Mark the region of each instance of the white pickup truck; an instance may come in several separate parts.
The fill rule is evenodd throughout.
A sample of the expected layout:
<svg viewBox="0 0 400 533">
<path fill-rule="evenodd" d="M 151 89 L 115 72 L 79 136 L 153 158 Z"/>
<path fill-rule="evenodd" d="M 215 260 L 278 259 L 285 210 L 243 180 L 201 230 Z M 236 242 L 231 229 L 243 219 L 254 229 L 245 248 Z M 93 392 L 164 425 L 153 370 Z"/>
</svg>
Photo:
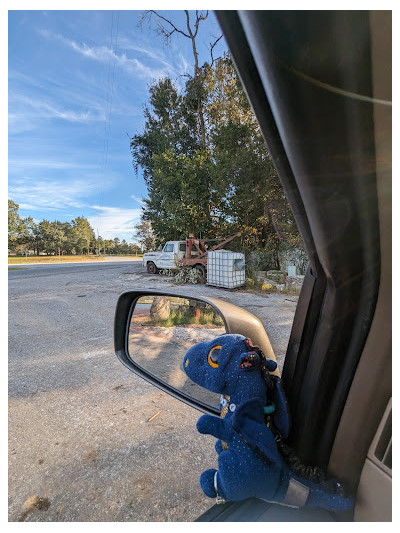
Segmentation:
<svg viewBox="0 0 400 533">
<path fill-rule="evenodd" d="M 161 251 L 150 252 L 143 254 L 143 265 L 147 270 L 148 273 L 154 274 L 163 269 L 173 269 L 177 268 L 179 263 L 185 258 L 186 252 L 186 240 L 182 241 L 169 241 L 166 243 Z"/>
<path fill-rule="evenodd" d="M 205 240 L 195 238 L 193 233 L 186 240 L 176 241 L 168 241 L 161 250 L 150 252 L 143 254 L 143 265 L 149 274 L 156 274 L 159 270 L 168 269 L 176 269 L 181 265 L 185 265 L 194 268 L 198 270 L 202 279 L 206 279 L 207 257 L 208 251 L 212 251 L 220 249 L 226 244 L 236 237 L 240 237 L 242 233 L 238 233 L 227 238 L 209 250 L 208 249 Z"/>
</svg>

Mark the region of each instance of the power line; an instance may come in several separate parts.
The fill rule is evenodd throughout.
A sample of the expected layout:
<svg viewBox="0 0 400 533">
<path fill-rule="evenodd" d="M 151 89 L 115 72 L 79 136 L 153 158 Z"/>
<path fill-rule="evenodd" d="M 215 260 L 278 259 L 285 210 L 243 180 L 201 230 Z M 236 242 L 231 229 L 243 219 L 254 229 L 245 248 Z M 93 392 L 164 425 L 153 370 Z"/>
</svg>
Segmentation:
<svg viewBox="0 0 400 533">
<path fill-rule="evenodd" d="M 109 149 L 109 142 L 111 122 L 113 95 L 115 75 L 115 69 L 117 54 L 119 23 L 119 11 L 117 11 L 117 15 L 115 37 L 115 43 L 113 42 L 114 26 L 114 18 L 115 12 L 112 10 L 111 26 L 110 37 L 108 69 L 107 80 L 106 105 L 106 116 L 104 130 L 103 155 L 102 168 L 100 186 L 100 206 L 104 205 L 103 204 L 104 180 L 105 180 Z M 111 63 L 113 64 L 111 73 Z M 101 219 L 101 211 L 99 216 Z"/>
</svg>

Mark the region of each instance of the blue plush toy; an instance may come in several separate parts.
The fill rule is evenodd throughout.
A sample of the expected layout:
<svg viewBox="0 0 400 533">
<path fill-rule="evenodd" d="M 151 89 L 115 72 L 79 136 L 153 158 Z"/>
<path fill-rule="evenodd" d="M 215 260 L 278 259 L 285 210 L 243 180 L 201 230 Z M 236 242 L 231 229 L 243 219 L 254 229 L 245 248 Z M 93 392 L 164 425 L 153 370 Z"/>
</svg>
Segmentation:
<svg viewBox="0 0 400 533">
<path fill-rule="evenodd" d="M 202 387 L 230 398 L 221 397 L 222 414 L 226 409 L 224 419 L 205 414 L 198 420 L 197 428 L 200 433 L 214 435 L 218 440 L 215 447 L 218 454 L 218 470 L 210 469 L 202 473 L 200 480 L 202 490 L 208 497 L 217 497 L 217 502 L 242 500 L 251 497 L 255 497 L 298 507 L 319 507 L 329 510 L 344 511 L 352 508 L 353 500 L 346 496 L 340 483 L 326 479 L 321 469 L 301 466 L 291 450 L 283 442 L 289 431 L 289 416 L 279 378 L 270 374 L 277 366 L 275 361 L 267 359 L 260 350 L 242 335 L 225 334 L 209 342 L 201 342 L 190 348 L 184 357 L 183 368 L 190 379 Z"/>
</svg>

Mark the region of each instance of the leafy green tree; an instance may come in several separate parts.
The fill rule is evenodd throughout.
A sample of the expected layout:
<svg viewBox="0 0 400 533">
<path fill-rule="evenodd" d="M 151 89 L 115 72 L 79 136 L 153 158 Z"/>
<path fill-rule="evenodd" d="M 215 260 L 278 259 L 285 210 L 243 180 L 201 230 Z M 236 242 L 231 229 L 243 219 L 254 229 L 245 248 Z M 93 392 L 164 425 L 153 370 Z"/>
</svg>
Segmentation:
<svg viewBox="0 0 400 533">
<path fill-rule="evenodd" d="M 129 253 L 129 246 L 126 240 L 124 239 L 122 239 L 120 247 L 120 253 L 124 255 L 125 255 Z"/>
<path fill-rule="evenodd" d="M 145 125 L 143 133 L 134 135 L 131 140 L 130 145 L 134 167 L 137 173 L 139 166 L 143 171 L 144 178 L 148 186 L 152 186 L 155 162 L 153 157 L 173 149 L 177 155 L 183 154 L 190 155 L 200 146 L 196 139 L 196 118 L 187 107 L 182 96 L 178 94 L 178 90 L 170 78 L 165 78 L 154 83 L 149 90 L 150 95 L 148 104 L 144 110 Z"/>
<path fill-rule="evenodd" d="M 54 238 L 55 237 L 54 232 L 54 224 L 45 219 L 39 222 L 39 226 L 38 230 L 42 248 L 48 255 L 56 253 L 57 247 Z"/>
<path fill-rule="evenodd" d="M 86 218 L 82 216 L 83 217 L 78 217 L 71 221 L 71 237 L 76 253 L 81 254 L 85 252 L 89 255 L 91 246 L 95 241 L 95 234 L 93 229 L 90 224 Z"/>
<path fill-rule="evenodd" d="M 145 127 L 143 133 L 135 135 L 131 141 L 131 148 L 135 169 L 141 167 L 148 187 L 148 197 L 145 201 L 144 219 L 150 220 L 156 237 L 161 240 L 165 239 L 182 238 L 190 231 L 199 231 L 207 235 L 212 226 L 210 216 L 211 182 L 212 178 L 210 152 L 202 147 L 197 131 L 196 109 L 191 109 L 186 100 L 187 94 L 179 95 L 171 80 L 165 79 L 154 84 L 150 90 L 150 101 L 145 110 Z"/>
<path fill-rule="evenodd" d="M 217 61 L 213 69 L 208 69 L 206 80 L 208 98 L 206 106 L 208 112 L 215 167 L 215 184 L 220 193 L 219 199 L 221 203 L 220 209 L 225 215 L 243 234 L 242 243 L 248 248 L 258 247 L 271 249 L 275 264 L 278 263 L 278 252 L 279 244 L 285 237 L 282 223 L 285 222 L 285 230 L 290 230 L 286 220 L 293 220 L 290 209 L 283 192 L 280 182 L 256 121 L 229 55 L 225 55 Z"/>
<path fill-rule="evenodd" d="M 62 222 L 59 227 L 63 232 L 64 236 L 61 248 L 61 254 L 72 255 L 76 253 L 75 246 L 75 235 L 72 229 L 72 224 L 68 222 Z"/>
<path fill-rule="evenodd" d="M 117 237 L 116 236 L 113 240 L 114 244 L 114 252 L 117 256 L 120 252 L 121 244 L 120 242 L 120 239 Z"/>
<path fill-rule="evenodd" d="M 34 220 L 31 216 L 30 216 L 23 219 L 23 230 L 20 236 L 20 241 L 23 246 L 25 251 L 33 250 L 34 253 L 38 255 L 40 250 L 40 240 L 38 224 Z"/>
<path fill-rule="evenodd" d="M 129 251 L 130 254 L 134 254 L 137 255 L 142 253 L 141 249 L 140 248 L 137 244 L 133 243 L 132 242 L 129 246 L 130 250 Z"/>
<path fill-rule="evenodd" d="M 115 242 L 110 239 L 105 239 L 107 240 L 103 240 L 102 247 L 102 252 L 108 254 L 113 254 L 115 251 Z"/>
<path fill-rule="evenodd" d="M 159 236 L 170 239 L 181 239 L 186 237 L 188 233 L 194 232 L 205 237 L 210 233 L 212 226 L 210 210 L 212 171 L 212 161 L 208 151 L 199 150 L 191 156 L 184 154 L 177 154 L 175 150 L 169 149 L 159 155 L 154 155 L 154 167 L 153 180 L 148 200 L 145 200 L 146 210 L 146 218 L 150 219 L 155 233 Z"/>
<path fill-rule="evenodd" d="M 135 226 L 136 232 L 133 238 L 138 240 L 144 252 L 154 251 L 156 248 L 156 240 L 151 223 L 150 221 L 145 219 L 141 216 L 141 221 Z"/>
<path fill-rule="evenodd" d="M 226 56 L 200 68 L 201 74 L 190 79 L 180 93 L 169 79 L 157 82 L 150 88 L 150 99 L 145 111 L 145 126 L 142 134 L 136 134 L 130 142 L 135 168 L 141 167 L 148 187 L 148 193 L 142 219 L 151 222 L 157 240 L 182 239 L 191 231 L 202 237 L 225 237 L 237 231 L 242 231 L 241 245 L 245 250 L 264 249 L 268 268 L 279 268 L 279 253 L 282 243 L 295 242 L 301 247 L 301 239 L 264 141 L 230 57 Z M 205 148 L 198 133 L 198 111 L 196 91 L 201 91 L 202 108 L 207 142 Z"/>
<path fill-rule="evenodd" d="M 10 199 L 8 199 L 8 247 L 13 248 L 18 242 L 20 235 L 23 230 L 23 222 L 18 213 L 19 205 Z"/>
<path fill-rule="evenodd" d="M 99 236 L 96 240 L 94 231 L 87 219 L 83 216 L 75 218 L 72 222 L 51 221 L 44 219 L 37 224 L 31 216 L 22 219 L 18 213 L 19 205 L 9 199 L 9 247 L 16 254 L 27 253 L 31 250 L 38 255 L 41 251 L 50 254 L 74 254 L 89 253 L 97 248 L 102 253 L 119 253 L 123 254 L 138 253 L 142 250 L 136 245 L 129 243 L 124 239 L 105 240 Z"/>
</svg>

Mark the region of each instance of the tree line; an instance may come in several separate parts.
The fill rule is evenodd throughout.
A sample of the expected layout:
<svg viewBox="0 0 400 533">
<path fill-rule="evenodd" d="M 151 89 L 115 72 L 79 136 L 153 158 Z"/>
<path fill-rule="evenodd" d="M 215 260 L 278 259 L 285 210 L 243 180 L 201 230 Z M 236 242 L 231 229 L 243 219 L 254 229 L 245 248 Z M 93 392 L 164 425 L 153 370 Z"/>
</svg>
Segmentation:
<svg viewBox="0 0 400 533">
<path fill-rule="evenodd" d="M 243 251 L 258 251 L 265 257 L 265 268 L 279 268 L 281 254 L 288 250 L 303 248 L 301 237 L 255 117 L 229 54 L 214 60 L 212 44 L 210 61 L 199 66 L 195 43 L 199 25 L 207 16 L 206 12 L 197 12 L 191 24 L 187 11 L 187 28 L 179 29 L 156 12 L 148 12 L 145 16 L 158 19 L 157 32 L 169 40 L 174 33 L 192 40 L 194 57 L 194 75 L 185 74 L 187 81 L 180 88 L 175 81 L 168 77 L 157 80 L 149 87 L 149 96 L 144 108 L 144 130 L 131 138 L 130 143 L 133 164 L 137 174 L 141 168 L 147 187 L 147 193 L 142 214 L 142 225 L 146 220 L 151 226 L 156 243 L 185 238 L 190 232 L 207 239 L 223 238 L 240 231 L 242 235 L 240 246 Z"/>
<path fill-rule="evenodd" d="M 18 255 L 32 253 L 36 255 L 43 253 L 50 255 L 81 255 L 98 253 L 113 254 L 137 254 L 142 252 L 137 244 L 128 243 L 125 239 L 121 240 L 117 237 L 113 239 L 103 239 L 100 235 L 96 238 L 95 233 L 88 220 L 84 216 L 77 217 L 70 222 L 50 221 L 45 219 L 39 222 L 35 222 L 32 217 L 21 218 L 18 212 L 19 206 L 12 199 L 8 199 L 8 244 L 9 252 Z"/>
</svg>

